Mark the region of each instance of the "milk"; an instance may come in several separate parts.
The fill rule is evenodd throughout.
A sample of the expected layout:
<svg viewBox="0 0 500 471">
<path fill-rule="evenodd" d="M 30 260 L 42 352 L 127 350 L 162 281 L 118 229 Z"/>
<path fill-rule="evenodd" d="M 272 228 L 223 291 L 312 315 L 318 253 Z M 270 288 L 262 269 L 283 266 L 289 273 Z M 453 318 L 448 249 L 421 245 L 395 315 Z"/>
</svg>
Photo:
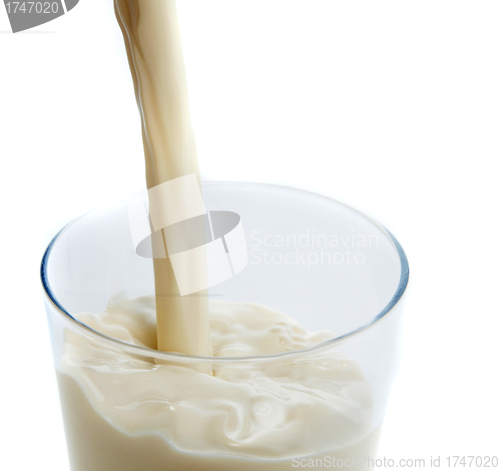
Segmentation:
<svg viewBox="0 0 500 471">
<path fill-rule="evenodd" d="M 324 350 L 295 354 L 334 337 L 332 332 L 307 332 L 289 316 L 257 304 L 209 302 L 206 291 L 186 296 L 180 295 L 169 257 L 154 259 L 155 296 L 132 299 L 118 297 L 100 314 L 80 313 L 77 319 L 98 332 L 126 343 L 148 348 L 143 355 L 130 355 L 110 342 L 100 342 L 66 329 L 58 378 L 72 471 L 285 470 L 298 468 L 296 459 L 361 459 L 375 454 L 379 430 L 373 422 L 373 406 L 370 388 L 357 364 L 340 352 Z M 185 74 L 174 0 L 115 0 L 117 17 L 123 32 L 142 123 L 148 189 L 191 174 L 200 178 L 193 135 L 190 123 Z M 205 361 L 181 361 L 172 356 L 158 361 L 153 353 L 156 349 L 212 358 Z M 204 264 L 200 263 L 192 269 L 192 276 L 203 276 Z M 267 358 L 225 361 L 226 357 L 263 357 Z M 189 205 L 182 199 L 174 204 Z M 366 468 L 361 460 L 357 467 Z"/>
<path fill-rule="evenodd" d="M 115 0 L 115 8 L 118 21 L 123 32 L 138 105 L 141 117 L 146 169 L 146 179 L 148 190 L 179 177 L 195 174 L 201 187 L 195 142 L 190 120 L 185 72 L 176 9 L 175 0 Z M 157 312 L 158 350 L 173 351 L 192 355 L 211 356 L 210 337 L 208 329 L 208 300 L 206 292 L 199 292 L 194 295 L 180 296 L 169 257 L 154 259 L 155 288 Z M 202 262 L 192 270 L 192 276 L 197 276 L 206 268 Z M 173 205 L 184 205 L 185 201 L 168 201 Z"/>
<path fill-rule="evenodd" d="M 331 331 L 309 333 L 290 317 L 258 304 L 218 302 L 210 302 L 209 320 L 214 356 L 211 362 L 212 376 L 173 360 L 158 364 L 146 356 L 129 355 L 112 346 L 99 343 L 70 330 L 65 333 L 64 349 L 58 375 L 72 470 L 91 471 L 145 470 L 150 471 L 228 469 L 276 470 L 293 469 L 293 458 L 334 456 L 338 458 L 374 456 L 379 432 L 374 426 L 371 391 L 358 364 L 340 352 L 321 351 L 270 360 L 224 361 L 227 357 L 274 355 L 304 350 L 333 337 Z M 81 313 L 76 318 L 96 331 L 134 345 L 152 348 L 155 344 L 155 297 L 128 299 L 122 296 L 112 300 L 107 310 L 98 314 Z"/>
</svg>

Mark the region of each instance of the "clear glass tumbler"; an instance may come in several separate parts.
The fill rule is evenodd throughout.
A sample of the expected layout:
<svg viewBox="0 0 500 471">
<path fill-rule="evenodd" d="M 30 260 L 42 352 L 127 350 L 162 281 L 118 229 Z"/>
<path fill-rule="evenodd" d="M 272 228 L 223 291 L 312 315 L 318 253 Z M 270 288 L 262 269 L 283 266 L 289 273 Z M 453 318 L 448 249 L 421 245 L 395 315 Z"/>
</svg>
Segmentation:
<svg viewBox="0 0 500 471">
<path fill-rule="evenodd" d="M 365 469 L 376 455 L 377 443 L 388 395 L 397 362 L 398 326 L 401 314 L 401 302 L 409 277 L 408 261 L 399 243 L 383 226 L 346 205 L 320 195 L 273 185 L 242 183 L 208 183 L 202 188 L 205 206 L 212 219 L 214 241 L 222 240 L 231 272 L 225 280 L 212 285 L 207 294 L 213 303 L 255 303 L 291 316 L 307 331 L 318 332 L 316 345 L 301 349 L 294 341 L 278 354 L 242 357 L 221 356 L 197 357 L 157 351 L 152 344 L 133 345 L 118 326 L 111 326 L 107 336 L 97 331 L 91 319 L 109 307 L 110 300 L 121 325 L 135 326 L 142 318 L 132 309 L 119 310 L 124 299 L 147 299 L 146 309 L 154 313 L 154 283 L 152 259 L 142 255 L 130 227 L 132 209 L 145 202 L 141 194 L 95 210 L 72 221 L 55 236 L 42 259 L 41 273 L 72 471 L 259 470 L 293 469 L 306 466 L 313 459 L 316 466 Z M 223 211 L 238 215 L 217 233 L 215 222 Z M 279 342 L 287 342 L 292 336 L 281 335 L 286 326 L 279 323 L 269 328 Z M 238 250 L 233 250 L 235 232 L 241 241 Z M 199 371 L 210 366 L 213 376 Z"/>
</svg>

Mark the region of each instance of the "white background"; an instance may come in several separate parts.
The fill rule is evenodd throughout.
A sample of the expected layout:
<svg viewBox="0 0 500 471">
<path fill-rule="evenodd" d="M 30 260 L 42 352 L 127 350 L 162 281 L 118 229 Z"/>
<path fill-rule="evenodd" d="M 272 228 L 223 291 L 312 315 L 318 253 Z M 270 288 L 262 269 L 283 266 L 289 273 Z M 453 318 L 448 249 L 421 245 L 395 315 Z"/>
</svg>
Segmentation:
<svg viewBox="0 0 500 471">
<path fill-rule="evenodd" d="M 192 110 L 204 180 L 264 181 L 300 187 L 333 196 L 378 219 L 395 234 L 407 252 L 411 270 L 410 289 L 406 299 L 401 372 L 392 392 L 379 455 L 394 458 L 424 458 L 453 455 L 499 455 L 499 301 L 500 278 L 498 161 L 500 157 L 500 2 L 494 1 L 345 2 L 312 0 L 299 2 L 247 1 L 178 0 L 183 28 Z M 25 33 L 11 34 L 6 12 L 0 5 L 0 92 L 1 290 L 3 303 L 1 396 L 3 440 L 0 467 L 6 470 L 68 470 L 62 426 L 38 272 L 42 252 L 54 233 L 71 218 L 106 201 L 144 189 L 140 125 L 121 37 L 114 18 L 111 0 L 84 0 L 69 14 Z M 210 12 L 219 18 L 215 28 Z"/>
</svg>

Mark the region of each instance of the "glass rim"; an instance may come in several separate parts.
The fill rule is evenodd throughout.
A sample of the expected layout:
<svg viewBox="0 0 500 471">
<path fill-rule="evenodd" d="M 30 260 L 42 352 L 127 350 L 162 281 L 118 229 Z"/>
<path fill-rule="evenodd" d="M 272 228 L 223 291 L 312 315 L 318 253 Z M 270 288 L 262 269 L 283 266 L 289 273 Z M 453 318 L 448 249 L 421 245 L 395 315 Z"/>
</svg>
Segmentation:
<svg viewBox="0 0 500 471">
<path fill-rule="evenodd" d="M 313 192 L 282 185 L 252 182 L 226 181 L 212 181 L 210 182 L 202 182 L 202 186 L 239 185 L 261 186 L 279 190 L 289 190 L 322 198 L 340 205 L 358 214 L 373 224 L 386 235 L 397 251 L 400 261 L 401 271 L 398 285 L 392 297 L 382 310 L 366 323 L 351 331 L 304 349 L 296 349 L 276 354 L 233 357 L 201 356 L 190 355 L 174 352 L 166 352 L 142 346 L 130 344 L 98 332 L 75 318 L 63 307 L 54 294 L 49 283 L 47 273 L 51 250 L 57 243 L 61 235 L 67 232 L 79 221 L 89 214 L 106 205 L 102 205 L 74 218 L 63 227 L 53 238 L 47 247 L 42 258 L 40 269 L 41 282 L 46 297 L 65 322 L 81 333 L 96 340 L 110 343 L 124 351 L 143 357 L 149 357 L 161 360 L 179 363 L 207 363 L 265 361 L 272 361 L 278 359 L 290 358 L 316 352 L 335 347 L 366 331 L 375 325 L 395 308 L 402 298 L 406 290 L 409 279 L 409 267 L 406 255 L 402 247 L 396 238 L 382 224 L 358 210 L 333 198 Z"/>
</svg>

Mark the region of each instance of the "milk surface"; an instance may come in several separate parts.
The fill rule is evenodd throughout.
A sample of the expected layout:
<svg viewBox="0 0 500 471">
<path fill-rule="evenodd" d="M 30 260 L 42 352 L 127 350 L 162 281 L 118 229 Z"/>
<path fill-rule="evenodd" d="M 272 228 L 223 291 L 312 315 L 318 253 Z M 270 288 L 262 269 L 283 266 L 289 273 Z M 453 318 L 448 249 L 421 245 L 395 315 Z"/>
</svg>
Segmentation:
<svg viewBox="0 0 500 471">
<path fill-rule="evenodd" d="M 214 375 L 208 375 L 191 367 L 173 363 L 157 364 L 152 358 L 127 355 L 114 346 L 101 344 L 70 330 L 66 331 L 62 361 L 58 373 L 72 470 L 113 470 L 230 469 L 292 469 L 293 457 L 350 456 L 374 456 L 378 434 L 372 422 L 372 399 L 370 389 L 359 366 L 340 352 L 317 352 L 263 361 L 254 360 L 223 362 L 223 357 L 274 355 L 293 350 L 303 350 L 333 337 L 332 332 L 309 333 L 288 316 L 257 304 L 243 303 L 211 302 L 209 319 L 214 356 L 211 366 Z M 156 343 L 154 296 L 132 299 L 118 297 L 111 302 L 107 310 L 99 314 L 80 314 L 78 319 L 97 331 L 131 344 L 154 348 Z"/>
</svg>

